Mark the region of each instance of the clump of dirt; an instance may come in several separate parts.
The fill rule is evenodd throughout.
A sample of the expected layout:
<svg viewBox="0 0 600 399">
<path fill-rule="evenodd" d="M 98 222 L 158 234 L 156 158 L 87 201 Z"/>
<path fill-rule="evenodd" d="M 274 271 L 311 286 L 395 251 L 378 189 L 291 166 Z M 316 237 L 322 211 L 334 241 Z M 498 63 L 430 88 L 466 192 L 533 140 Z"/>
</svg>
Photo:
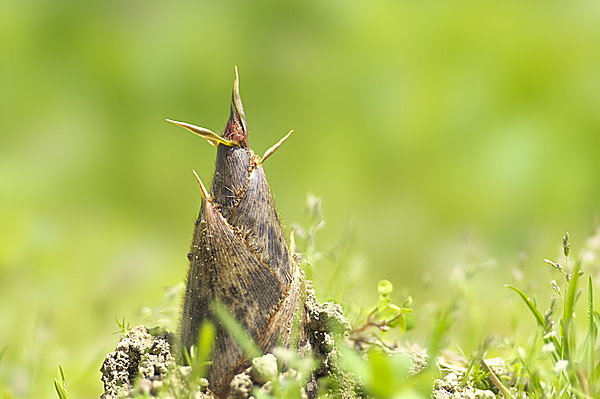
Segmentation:
<svg viewBox="0 0 600 399">
<path fill-rule="evenodd" d="M 432 396 L 435 399 L 456 399 L 460 398 L 485 399 L 496 399 L 496 396 L 493 391 L 478 389 L 472 386 L 467 385 L 463 383 L 457 374 L 453 373 L 449 373 L 444 378 L 435 380 Z"/>
<path fill-rule="evenodd" d="M 247 399 L 253 397 L 253 392 L 257 389 L 264 393 L 275 394 L 283 387 L 301 387 L 303 397 L 308 398 L 316 397 L 319 392 L 329 392 L 343 398 L 357 398 L 360 390 L 356 380 L 338 366 L 340 354 L 336 342 L 347 337 L 351 327 L 340 305 L 330 302 L 318 303 L 313 290 L 309 288 L 306 295 L 305 310 L 306 315 L 305 332 L 307 339 L 305 345 L 293 351 L 283 348 L 276 348 L 273 352 L 252 360 L 248 368 L 233 377 L 227 398 L 236 399 Z M 191 381 L 191 367 L 176 365 L 172 349 L 173 335 L 166 332 L 154 333 L 142 325 L 132 329 L 121 338 L 115 350 L 107 355 L 101 368 L 104 391 L 101 399 L 115 399 L 140 395 L 167 398 L 175 397 L 214 398 L 207 380 Z M 320 381 L 328 381 L 322 385 Z"/>
<path fill-rule="evenodd" d="M 299 384 L 303 384 L 301 374 L 298 370 L 291 368 L 280 372 L 282 360 L 269 352 L 268 354 L 253 359 L 250 367 L 235 376 L 231 382 L 229 392 L 227 399 L 247 399 L 254 398 L 253 394 L 256 389 L 262 393 L 273 395 L 279 393 L 280 387 L 293 382 Z M 302 396 L 307 399 L 308 395 L 305 390 Z"/>
<path fill-rule="evenodd" d="M 331 302 L 319 303 L 312 290 L 308 288 L 306 299 L 305 345 L 295 349 L 275 348 L 272 352 L 251 360 L 244 371 L 234 376 L 229 386 L 227 399 L 253 399 L 260 393 L 275 397 L 288 396 L 289 390 L 306 399 L 322 396 L 346 399 L 364 398 L 368 397 L 359 383 L 358 378 L 340 367 L 340 340 L 366 353 L 370 348 L 367 340 L 360 340 L 360 346 L 349 335 L 351 327 L 340 305 Z M 139 325 L 122 336 L 114 351 L 107 354 L 101 368 L 104 391 L 101 399 L 111 399 L 141 397 L 215 399 L 208 380 L 194 376 L 191 367 L 176 364 L 173 347 L 173 334 Z M 436 399 L 492 399 L 497 397 L 497 389 L 489 390 L 466 378 L 468 361 L 457 354 L 444 352 L 437 360 L 436 366 L 443 376 L 433 382 L 432 397 Z M 425 370 L 429 361 L 425 348 L 414 346 L 396 346 L 391 352 L 406 354 L 412 359 L 409 375 L 418 374 Z M 506 367 L 496 359 L 486 359 L 487 363 L 498 377 L 509 378 Z"/>
<path fill-rule="evenodd" d="M 216 399 L 208 389 L 208 381 L 201 379 L 193 380 L 191 367 L 176 365 L 172 350 L 173 335 L 163 330 L 155 329 L 148 329 L 144 326 L 137 326 L 123 335 L 114 351 L 107 354 L 100 370 L 102 374 L 101 378 L 104 385 L 104 392 L 101 399 L 113 399 L 133 397 L 157 397 L 166 398 L 189 397 L 197 399 Z"/>
<path fill-rule="evenodd" d="M 171 350 L 170 338 L 168 334 L 151 335 L 145 327 L 141 326 L 132 329 L 120 340 L 114 352 L 107 354 L 101 368 L 104 390 L 103 399 L 112 399 L 132 395 L 135 382 L 139 382 L 139 386 L 150 392 L 156 392 L 161 384 L 169 369 L 175 365 Z"/>
<path fill-rule="evenodd" d="M 337 342 L 347 339 L 351 326 L 340 305 L 332 302 L 319 303 L 313 290 L 308 288 L 305 305 L 306 315 L 305 331 L 307 339 L 306 345 L 293 352 L 283 348 L 276 348 L 273 352 L 254 359 L 248 368 L 235 376 L 231 382 L 228 399 L 251 399 L 255 390 L 277 397 L 282 395 L 282 390 L 300 386 L 302 397 L 308 399 L 316 397 L 320 393 L 326 393 L 333 397 L 348 399 L 363 397 L 360 393 L 360 388 L 355 377 L 339 367 L 340 354 Z"/>
<path fill-rule="evenodd" d="M 306 388 L 308 394 L 316 396 L 319 385 L 319 380 L 327 381 L 327 385 L 321 388 L 333 396 L 346 399 L 364 397 L 357 378 L 340 367 L 340 353 L 337 343 L 340 338 L 347 340 L 352 327 L 345 315 L 341 306 L 332 302 L 319 303 L 313 290 L 309 288 L 307 292 L 306 306 L 307 316 L 307 322 L 306 327 L 309 344 L 318 363 Z"/>
</svg>

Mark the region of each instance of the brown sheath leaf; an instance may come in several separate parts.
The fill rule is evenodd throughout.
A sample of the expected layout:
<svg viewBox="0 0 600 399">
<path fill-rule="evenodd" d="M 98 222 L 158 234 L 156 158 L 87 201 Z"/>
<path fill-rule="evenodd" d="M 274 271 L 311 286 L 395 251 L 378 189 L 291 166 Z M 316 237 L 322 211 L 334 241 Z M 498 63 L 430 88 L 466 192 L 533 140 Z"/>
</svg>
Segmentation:
<svg viewBox="0 0 600 399">
<path fill-rule="evenodd" d="M 193 236 L 181 326 L 182 345 L 186 348 L 196 344 L 200 325 L 207 320 L 213 322 L 218 328 L 209 375 L 211 389 L 219 396 L 226 395 L 231 378 L 245 366 L 247 358 L 240 348 L 222 327 L 210 309 L 213 302 L 218 301 L 238 320 L 252 338 L 266 353 L 276 345 L 290 345 L 294 321 L 298 316 L 301 324 L 304 317 L 304 276 L 291 257 L 260 160 L 248 146 L 248 132 L 240 96 L 236 70 L 230 117 L 222 137 L 226 140 L 217 144 L 217 157 L 210 197 L 204 198 Z M 188 124 L 177 123 L 193 131 L 208 131 Z M 215 144 L 214 135 L 206 138 Z"/>
</svg>

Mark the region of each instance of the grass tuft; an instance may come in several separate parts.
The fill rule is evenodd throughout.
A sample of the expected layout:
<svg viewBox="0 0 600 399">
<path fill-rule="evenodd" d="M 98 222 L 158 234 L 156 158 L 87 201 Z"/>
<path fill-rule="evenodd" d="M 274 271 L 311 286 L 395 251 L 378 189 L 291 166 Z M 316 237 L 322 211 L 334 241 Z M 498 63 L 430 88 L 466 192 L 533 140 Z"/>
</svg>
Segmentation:
<svg viewBox="0 0 600 399">
<path fill-rule="evenodd" d="M 61 399 L 68 399 L 69 397 L 68 390 L 67 392 L 66 380 L 63 368 L 59 364 L 58 368 L 59 374 L 59 379 L 54 378 L 54 386 L 58 396 Z"/>
<path fill-rule="evenodd" d="M 554 293 L 550 307 L 543 316 L 534 301 L 522 291 L 514 286 L 505 285 L 519 295 L 535 319 L 537 327 L 536 337 L 541 337 L 541 347 L 534 348 L 528 353 L 520 357 L 523 367 L 517 370 L 520 380 L 530 382 L 520 387 L 535 397 L 560 397 L 591 398 L 600 396 L 600 386 L 598 382 L 599 367 L 596 360 L 598 315 L 594 309 L 593 290 L 593 280 L 590 275 L 587 280 L 587 294 L 588 298 L 586 306 L 587 326 L 586 336 L 582 344 L 578 345 L 578 331 L 574 322 L 577 303 L 582 294 L 582 290 L 579 286 L 580 278 L 583 274 L 580 259 L 574 260 L 570 259 L 571 243 L 568 233 L 562 237 L 562 251 L 564 258 L 564 264 L 546 259 L 544 261 L 563 275 L 562 287 L 553 279 L 550 284 Z M 546 353 L 551 353 L 552 369 L 548 370 L 541 364 L 537 364 L 535 358 Z M 557 323 L 553 320 L 555 302 L 560 302 L 563 310 Z M 535 338 L 533 346 L 540 345 L 540 340 Z"/>
</svg>

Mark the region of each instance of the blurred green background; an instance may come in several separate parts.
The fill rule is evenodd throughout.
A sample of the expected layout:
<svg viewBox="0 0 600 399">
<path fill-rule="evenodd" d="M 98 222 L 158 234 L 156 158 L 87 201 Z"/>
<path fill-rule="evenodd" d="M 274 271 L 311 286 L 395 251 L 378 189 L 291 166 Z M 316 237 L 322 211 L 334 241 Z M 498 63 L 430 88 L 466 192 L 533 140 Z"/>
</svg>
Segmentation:
<svg viewBox="0 0 600 399">
<path fill-rule="evenodd" d="M 398 300 L 413 295 L 418 327 L 408 338 L 425 343 L 434 309 L 446 306 L 453 294 L 467 300 L 450 342 L 469 351 L 490 333 L 519 337 L 533 321 L 519 318 L 524 306 L 501 286 L 508 282 L 540 292 L 545 301 L 551 273 L 541 259 L 557 256 L 561 234 L 571 232 L 575 251 L 600 244 L 585 239 L 593 233 L 599 210 L 600 178 L 600 4 L 596 1 L 287 1 L 20 1 L 0 0 L 0 324 L 0 397 L 54 397 L 52 378 L 62 363 L 73 397 L 100 396 L 99 366 L 117 341 L 115 316 L 137 323 L 159 321 L 173 328 L 177 322 L 169 308 L 178 305 L 176 289 L 187 270 L 186 254 L 200 199 L 191 171 L 194 167 L 207 182 L 211 179 L 215 150 L 202 140 L 164 121 L 165 116 L 221 131 L 227 120 L 234 65 L 238 65 L 253 149 L 260 154 L 292 127 L 297 132 L 265 166 L 283 222 L 308 225 L 305 204 L 308 192 L 322 199 L 326 226 L 317 233 L 316 245 L 322 256 L 313 264 L 318 295 L 350 303 L 349 314 L 376 301 L 375 282 L 384 277 L 394 282 Z M 342 264 L 332 285 L 336 264 Z M 586 257 L 593 264 L 593 250 Z"/>
</svg>

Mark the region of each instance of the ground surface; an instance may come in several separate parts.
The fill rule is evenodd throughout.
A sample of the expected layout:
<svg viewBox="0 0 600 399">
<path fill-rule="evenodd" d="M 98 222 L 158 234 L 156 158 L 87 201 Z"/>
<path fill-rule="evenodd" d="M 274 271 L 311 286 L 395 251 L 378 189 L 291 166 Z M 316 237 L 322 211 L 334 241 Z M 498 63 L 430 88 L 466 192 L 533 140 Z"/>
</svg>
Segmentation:
<svg viewBox="0 0 600 399">
<path fill-rule="evenodd" d="M 227 398 L 240 399 L 259 397 L 335 397 L 344 398 L 377 397 L 359 382 L 360 378 L 342 366 L 345 362 L 340 345 L 354 346 L 364 356 L 369 350 L 370 344 L 353 340 L 350 326 L 339 305 L 331 303 L 319 303 L 310 292 L 307 303 L 309 343 L 297 352 L 277 347 L 270 353 L 252 359 L 245 370 L 232 378 Z M 125 397 L 199 398 L 203 399 L 216 397 L 210 389 L 210 382 L 196 373 L 193 367 L 178 365 L 175 357 L 173 334 L 157 329 L 150 330 L 143 326 L 138 326 L 124 333 L 113 352 L 107 353 L 101 369 L 104 388 L 103 399 L 115 399 Z M 467 370 L 466 361 L 453 354 L 441 354 L 436 368 L 442 372 L 442 377 L 434 381 L 431 396 L 436 399 L 463 398 L 495 399 L 497 390 L 490 382 L 491 389 L 478 389 L 472 378 L 465 377 Z M 418 375 L 427 369 L 427 355 L 424 349 L 417 347 L 390 350 L 390 358 L 401 354 L 410 360 L 409 375 Z M 488 360 L 499 375 L 505 372 L 501 361 Z M 398 374 L 397 379 L 406 378 Z"/>
</svg>

